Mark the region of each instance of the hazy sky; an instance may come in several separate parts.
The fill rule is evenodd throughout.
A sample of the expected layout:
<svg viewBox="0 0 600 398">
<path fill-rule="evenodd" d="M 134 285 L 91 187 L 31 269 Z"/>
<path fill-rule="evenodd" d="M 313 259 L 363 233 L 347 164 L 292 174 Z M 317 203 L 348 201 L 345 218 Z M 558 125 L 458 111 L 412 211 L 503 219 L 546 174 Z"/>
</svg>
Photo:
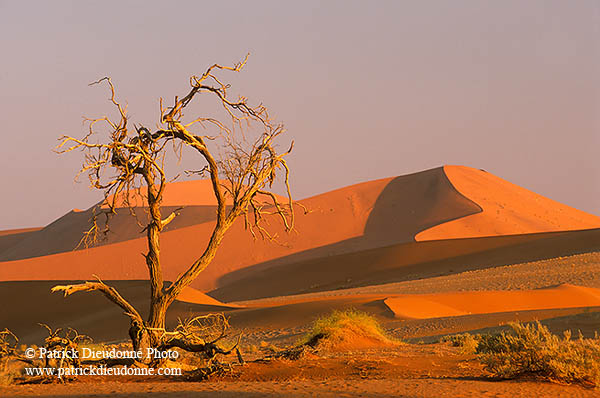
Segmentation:
<svg viewBox="0 0 600 398">
<path fill-rule="evenodd" d="M 83 160 L 81 153 L 58 156 L 52 150 L 61 134 L 83 135 L 82 116 L 100 116 L 111 111 L 105 88 L 86 86 L 91 81 L 110 74 L 117 87 L 119 98 L 128 102 L 132 120 L 155 125 L 159 97 L 169 98 L 185 92 L 189 75 L 201 73 L 211 62 L 234 63 L 250 50 L 252 54 L 245 72 L 233 79 L 240 93 L 268 105 L 285 125 L 297 144 L 290 160 L 294 195 L 300 198 L 366 180 L 405 174 L 447 164 L 460 164 L 484 169 L 510 181 L 561 202 L 600 215 L 600 2 L 596 1 L 335 1 L 226 1 L 157 2 L 63 1 L 0 1 L 0 127 L 0 229 L 46 225 L 73 208 L 88 208 L 102 197 L 83 182 L 75 185 L 72 178 Z"/>
</svg>

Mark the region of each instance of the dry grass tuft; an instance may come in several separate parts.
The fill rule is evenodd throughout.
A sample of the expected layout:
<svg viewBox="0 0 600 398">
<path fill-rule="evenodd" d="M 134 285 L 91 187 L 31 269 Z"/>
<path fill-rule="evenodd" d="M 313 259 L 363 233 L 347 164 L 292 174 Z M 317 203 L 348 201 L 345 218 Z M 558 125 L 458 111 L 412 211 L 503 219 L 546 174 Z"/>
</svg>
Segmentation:
<svg viewBox="0 0 600 398">
<path fill-rule="evenodd" d="M 369 346 L 398 344 L 397 342 L 389 338 L 377 320 L 372 316 L 366 313 L 352 309 L 343 311 L 334 311 L 330 315 L 320 318 L 315 321 L 311 330 L 300 340 L 299 344 L 313 347 L 344 348 L 348 348 Z"/>
<path fill-rule="evenodd" d="M 564 337 L 554 335 L 544 326 L 538 322 L 527 325 L 516 323 L 511 324 L 512 333 L 503 333 L 496 335 L 481 335 L 476 351 L 480 360 L 495 377 L 506 379 L 522 377 L 537 377 L 556 382 L 569 384 L 576 383 L 596 387 L 600 386 L 600 339 L 597 335 L 594 339 L 584 339 L 581 335 L 577 340 L 572 340 L 570 332 L 565 332 Z"/>
</svg>

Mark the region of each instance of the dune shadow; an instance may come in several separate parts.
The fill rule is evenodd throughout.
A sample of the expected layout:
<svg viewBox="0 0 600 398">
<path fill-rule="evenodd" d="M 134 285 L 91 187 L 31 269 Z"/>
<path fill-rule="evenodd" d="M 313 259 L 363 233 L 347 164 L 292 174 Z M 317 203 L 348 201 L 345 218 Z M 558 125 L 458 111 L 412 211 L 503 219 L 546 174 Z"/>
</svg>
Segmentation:
<svg viewBox="0 0 600 398">
<path fill-rule="evenodd" d="M 394 178 L 386 186 L 378 197 L 366 222 L 362 239 L 370 242 L 372 246 L 386 246 L 390 244 L 410 242 L 415 241 L 415 236 L 419 233 L 434 226 L 477 213 L 482 212 L 482 208 L 477 204 L 457 191 L 446 175 L 442 166 L 433 169 Z"/>
<path fill-rule="evenodd" d="M 218 287 L 228 285 L 251 275 L 259 271 L 283 265 L 320 258 L 325 258 L 364 250 L 384 247 L 394 244 L 414 242 L 417 234 L 436 225 L 481 212 L 481 207 L 458 192 L 446 176 L 443 167 L 433 169 L 394 178 L 385 187 L 375 201 L 367 219 L 362 236 L 357 237 L 299 252 L 257 264 L 225 274 L 217 282 Z M 326 228 L 335 228 L 335 226 L 322 226 Z M 335 202 L 330 205 L 335 207 Z"/>
<path fill-rule="evenodd" d="M 405 243 L 333 256 L 321 257 L 248 271 L 240 278 L 209 292 L 210 296 L 225 302 L 351 288 L 443 276 L 468 271 L 552 258 L 600 250 L 600 229 L 528 234 L 473 238 L 452 239 Z"/>
<path fill-rule="evenodd" d="M 40 327 L 38 323 L 43 323 L 55 328 L 73 327 L 81 333 L 89 335 L 96 341 L 128 340 L 129 318 L 123 315 L 123 310 L 107 300 L 101 292 L 81 293 L 65 297 L 61 294 L 51 292 L 52 286 L 79 283 L 84 281 L 64 280 L 43 280 L 39 281 L 0 281 L 0 324 L 0 329 L 7 327 L 19 336 L 21 343 L 40 343 L 47 335 L 46 330 Z M 145 319 L 149 312 L 150 287 L 147 280 L 106 280 L 107 284 L 117 289 L 122 296 L 138 310 Z M 167 327 L 175 327 L 180 320 L 202 313 L 231 311 L 228 307 L 176 301 L 170 307 L 167 313 Z"/>
</svg>

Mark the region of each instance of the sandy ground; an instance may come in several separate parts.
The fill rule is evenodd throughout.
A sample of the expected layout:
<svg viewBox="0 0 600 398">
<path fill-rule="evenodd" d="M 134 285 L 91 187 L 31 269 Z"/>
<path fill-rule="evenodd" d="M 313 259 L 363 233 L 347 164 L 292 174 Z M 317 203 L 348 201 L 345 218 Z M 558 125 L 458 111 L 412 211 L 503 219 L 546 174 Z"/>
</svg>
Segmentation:
<svg viewBox="0 0 600 398">
<path fill-rule="evenodd" d="M 386 350 L 372 349 L 327 354 L 317 357 L 313 356 L 295 361 L 277 359 L 267 363 L 257 362 L 234 368 L 234 374 L 202 382 L 169 380 L 165 379 L 114 379 L 81 378 L 77 381 L 66 385 L 25 385 L 0 388 L 2 396 L 41 397 L 207 397 L 440 397 L 591 397 L 598 396 L 598 391 L 578 386 L 563 386 L 541 381 L 492 381 L 472 356 L 458 353 L 456 348 L 440 344 L 422 346 L 414 345 L 404 345 Z"/>
<path fill-rule="evenodd" d="M 473 397 L 508 398 L 517 397 L 578 398 L 597 397 L 599 392 L 576 386 L 563 386 L 546 383 L 521 381 L 507 381 L 503 382 L 455 379 L 425 379 L 353 380 L 342 379 L 259 382 L 156 383 L 152 382 L 137 383 L 107 382 L 89 384 L 83 383 L 76 385 L 33 386 L 0 390 L 6 396 L 59 398 L 60 397 L 89 397 L 100 398 L 123 397 L 154 397 L 177 398 L 200 397 L 244 398 L 273 397 L 377 397 L 418 398 L 455 397 Z"/>
</svg>

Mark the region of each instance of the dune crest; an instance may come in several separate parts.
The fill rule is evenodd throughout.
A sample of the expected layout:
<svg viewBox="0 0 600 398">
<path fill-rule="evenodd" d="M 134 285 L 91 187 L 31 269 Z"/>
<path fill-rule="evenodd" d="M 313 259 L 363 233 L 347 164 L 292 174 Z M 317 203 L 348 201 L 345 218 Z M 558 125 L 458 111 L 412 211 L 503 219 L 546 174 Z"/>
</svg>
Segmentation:
<svg viewBox="0 0 600 398">
<path fill-rule="evenodd" d="M 415 236 L 416 241 L 462 238 L 574 230 L 600 228 L 600 217 L 579 210 L 560 203 L 518 186 L 487 172 L 464 166 L 444 166 L 444 171 L 452 184 L 461 194 L 478 204 L 482 208 L 482 212 L 470 215 L 434 226 L 421 232 Z"/>
<path fill-rule="evenodd" d="M 495 235 L 501 246 L 506 244 L 499 235 L 531 229 L 538 230 L 577 229 L 600 224 L 600 218 L 567 207 L 532 193 L 484 172 L 465 167 L 447 166 L 398 177 L 364 182 L 305 199 L 300 201 L 309 211 L 305 214 L 300 207 L 296 208 L 296 233 L 286 234 L 280 222 L 275 219 L 270 223 L 271 232 L 279 236 L 281 245 L 259 239 L 255 241 L 239 219 L 228 232 L 214 260 L 192 286 L 204 292 L 230 285 L 232 292 L 241 292 L 256 285 L 241 283 L 249 278 L 265 279 L 269 286 L 281 287 L 284 293 L 296 293 L 309 288 L 322 290 L 334 286 L 356 285 L 357 278 L 369 283 L 363 274 L 382 270 L 376 281 L 384 280 L 388 271 L 398 277 L 396 270 L 404 266 L 408 273 L 421 272 L 420 264 L 440 260 L 439 255 L 449 257 L 464 254 L 453 249 L 433 249 L 428 245 L 416 246 L 414 240 L 433 240 L 468 236 Z M 84 280 L 101 270 L 102 279 L 122 280 L 147 278 L 147 268 L 140 253 L 146 251 L 146 240 L 135 220 L 125 211 L 114 217 L 106 243 L 89 249 L 72 251 L 87 228 L 91 214 L 90 210 L 81 213 L 71 212 L 41 230 L 19 235 L 15 234 L 0 238 L 0 280 Z M 173 280 L 195 260 L 208 240 L 214 227 L 214 200 L 207 180 L 170 183 L 166 192 L 165 215 L 176 208 L 168 205 L 191 203 L 184 201 L 194 199 L 196 204 L 185 208 L 165 230 L 161 237 L 161 250 L 165 280 Z M 356 265 L 339 274 L 335 256 L 361 254 L 367 255 L 372 268 L 368 270 L 358 261 L 365 256 L 356 255 Z M 527 197 L 537 203 L 547 203 L 544 208 L 548 213 L 560 215 L 558 222 L 548 223 L 543 216 L 538 224 L 537 210 L 515 202 L 526 202 Z M 302 287 L 273 281 L 286 282 L 289 278 L 277 279 L 280 266 L 300 267 L 302 278 L 295 278 Z M 490 205 L 504 206 L 504 211 L 512 216 L 507 221 L 494 215 Z M 261 288 L 232 299 L 254 298 Z M 377 255 L 375 260 L 370 250 L 380 250 L 385 256 Z M 527 196 L 522 200 L 513 198 L 515 192 Z M 571 245 L 558 255 L 577 250 Z M 306 261 L 311 261 L 311 273 L 306 273 Z M 539 254 L 516 260 L 539 259 Z M 439 271 L 457 270 L 456 264 Z M 463 179 L 472 192 L 459 184 Z M 234 283 L 242 284 L 241 288 L 233 289 Z M 441 246 L 456 246 L 456 241 Z M 399 250 L 382 250 L 394 246 Z M 486 199 L 491 192 L 497 196 Z M 351 275 L 353 269 L 362 271 Z M 504 205 L 510 199 L 511 206 Z"/>
<path fill-rule="evenodd" d="M 212 183 L 210 179 L 193 180 L 172 182 L 167 184 L 163 195 L 162 206 L 217 206 L 216 198 L 212 187 Z M 131 191 L 129 194 L 129 201 L 135 207 L 143 207 L 146 205 L 144 199 L 146 193 L 145 189 Z M 118 208 L 125 207 L 126 194 L 123 192 L 117 196 L 116 204 Z M 277 195 L 277 199 L 284 203 L 287 202 L 287 198 Z M 226 195 L 226 202 L 229 206 L 232 203 L 230 195 Z M 109 202 L 113 200 L 114 194 L 107 198 Z M 107 204 L 103 204 L 101 208 L 107 208 Z"/>
<path fill-rule="evenodd" d="M 187 303 L 203 305 L 223 307 L 226 308 L 244 308 L 239 305 L 229 304 L 223 303 L 191 287 L 187 286 L 182 291 L 177 297 L 178 301 Z"/>
</svg>

